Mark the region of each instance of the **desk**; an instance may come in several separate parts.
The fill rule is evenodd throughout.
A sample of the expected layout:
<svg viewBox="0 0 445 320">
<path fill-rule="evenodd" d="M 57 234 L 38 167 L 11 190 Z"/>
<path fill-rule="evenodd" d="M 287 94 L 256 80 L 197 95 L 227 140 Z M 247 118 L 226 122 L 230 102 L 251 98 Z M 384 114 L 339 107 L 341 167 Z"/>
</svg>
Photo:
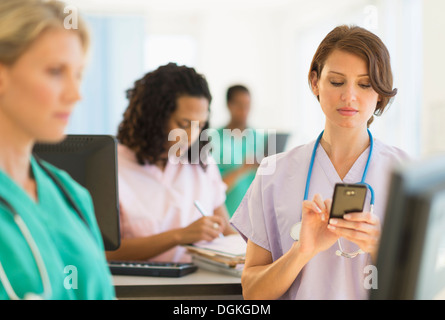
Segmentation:
<svg viewBox="0 0 445 320">
<path fill-rule="evenodd" d="M 164 299 L 173 300 L 177 299 L 186 300 L 197 300 L 201 299 L 212 300 L 222 300 L 233 299 L 238 300 L 242 299 L 241 279 L 233 276 L 216 273 L 199 268 L 196 272 L 179 278 L 154 277 L 136 276 L 122 276 L 114 275 L 113 280 L 117 298 L 120 299 Z"/>
</svg>

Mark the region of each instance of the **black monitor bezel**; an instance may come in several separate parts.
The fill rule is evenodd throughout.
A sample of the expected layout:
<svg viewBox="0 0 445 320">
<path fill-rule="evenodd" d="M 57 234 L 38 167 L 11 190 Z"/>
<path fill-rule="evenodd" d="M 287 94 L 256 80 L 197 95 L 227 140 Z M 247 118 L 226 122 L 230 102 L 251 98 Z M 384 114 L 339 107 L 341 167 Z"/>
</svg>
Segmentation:
<svg viewBox="0 0 445 320">
<path fill-rule="evenodd" d="M 436 194 L 445 190 L 445 156 L 438 156 L 424 160 L 406 163 L 394 169 L 392 173 L 386 210 L 382 231 L 376 267 L 378 272 L 378 289 L 373 289 L 370 294 L 370 298 L 378 300 L 389 299 L 417 299 L 416 293 L 423 249 L 425 244 L 425 237 L 430 217 L 431 205 Z"/>
<path fill-rule="evenodd" d="M 59 143 L 54 144 L 42 143 L 35 144 L 33 150 L 40 158 L 65 171 L 75 180 L 89 191 L 93 200 L 96 218 L 103 240 L 105 250 L 110 251 L 117 250 L 120 246 L 120 215 L 118 187 L 117 156 L 117 141 L 115 137 L 111 135 L 66 135 L 65 139 Z M 107 190 L 101 190 L 101 192 L 106 192 L 108 200 L 106 206 L 113 212 L 101 212 L 101 208 L 105 207 L 103 193 L 98 196 L 93 187 L 87 182 L 77 178 L 78 175 L 79 165 L 69 167 L 64 160 L 74 154 L 78 156 L 80 151 L 84 154 L 99 156 L 102 161 L 96 161 L 96 168 L 89 169 L 90 179 L 93 180 L 107 181 L 103 185 L 107 187 Z M 82 149 L 84 145 L 86 149 L 94 146 L 95 150 L 90 150 Z M 87 164 L 85 163 L 80 170 L 86 170 Z M 82 144 L 87 141 L 89 144 Z M 102 171 L 106 169 L 106 174 Z M 101 166 L 97 165 L 102 162 Z"/>
</svg>

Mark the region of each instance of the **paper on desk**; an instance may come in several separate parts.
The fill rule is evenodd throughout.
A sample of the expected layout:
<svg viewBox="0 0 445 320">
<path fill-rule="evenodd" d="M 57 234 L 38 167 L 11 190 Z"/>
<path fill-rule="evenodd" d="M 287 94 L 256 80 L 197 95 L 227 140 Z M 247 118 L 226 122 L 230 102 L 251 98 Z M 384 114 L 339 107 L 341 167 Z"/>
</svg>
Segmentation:
<svg viewBox="0 0 445 320">
<path fill-rule="evenodd" d="M 246 243 L 242 237 L 238 234 L 234 234 L 232 235 L 226 236 L 222 238 L 215 238 L 212 242 L 202 241 L 193 244 L 193 247 L 201 249 L 210 250 L 220 254 L 226 255 L 237 256 L 245 256 L 246 250 Z"/>
</svg>

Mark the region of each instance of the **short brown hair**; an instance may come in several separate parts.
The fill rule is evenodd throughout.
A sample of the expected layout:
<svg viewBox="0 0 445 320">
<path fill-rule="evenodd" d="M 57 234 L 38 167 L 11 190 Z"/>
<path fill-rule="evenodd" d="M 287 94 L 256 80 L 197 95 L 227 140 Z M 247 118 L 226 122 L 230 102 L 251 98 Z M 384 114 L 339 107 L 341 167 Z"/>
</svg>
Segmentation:
<svg viewBox="0 0 445 320">
<path fill-rule="evenodd" d="M 354 54 L 362 58 L 367 62 L 370 80 L 372 88 L 378 93 L 381 99 L 377 104 L 374 115 L 380 116 L 392 99 L 397 93 L 397 89 L 393 89 L 393 78 L 390 61 L 390 56 L 388 50 L 380 38 L 371 32 L 361 27 L 343 25 L 335 28 L 322 40 L 312 60 L 308 77 L 310 85 L 313 71 L 317 73 L 319 79 L 325 63 L 331 53 L 335 50 L 339 50 Z M 374 118 L 373 116 L 368 121 L 368 128 L 373 121 Z"/>
</svg>

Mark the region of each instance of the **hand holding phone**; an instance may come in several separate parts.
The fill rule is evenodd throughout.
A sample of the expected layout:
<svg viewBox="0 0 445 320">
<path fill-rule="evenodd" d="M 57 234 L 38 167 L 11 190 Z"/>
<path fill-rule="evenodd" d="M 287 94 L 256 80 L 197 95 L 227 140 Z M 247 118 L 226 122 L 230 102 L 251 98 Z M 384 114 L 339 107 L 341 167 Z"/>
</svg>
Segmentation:
<svg viewBox="0 0 445 320">
<path fill-rule="evenodd" d="M 343 218 L 344 214 L 355 212 L 362 212 L 364 208 L 365 199 L 366 199 L 367 188 L 365 185 L 355 184 L 345 184 L 339 183 L 335 185 L 335 186 L 332 204 L 330 214 L 330 218 Z"/>
</svg>

